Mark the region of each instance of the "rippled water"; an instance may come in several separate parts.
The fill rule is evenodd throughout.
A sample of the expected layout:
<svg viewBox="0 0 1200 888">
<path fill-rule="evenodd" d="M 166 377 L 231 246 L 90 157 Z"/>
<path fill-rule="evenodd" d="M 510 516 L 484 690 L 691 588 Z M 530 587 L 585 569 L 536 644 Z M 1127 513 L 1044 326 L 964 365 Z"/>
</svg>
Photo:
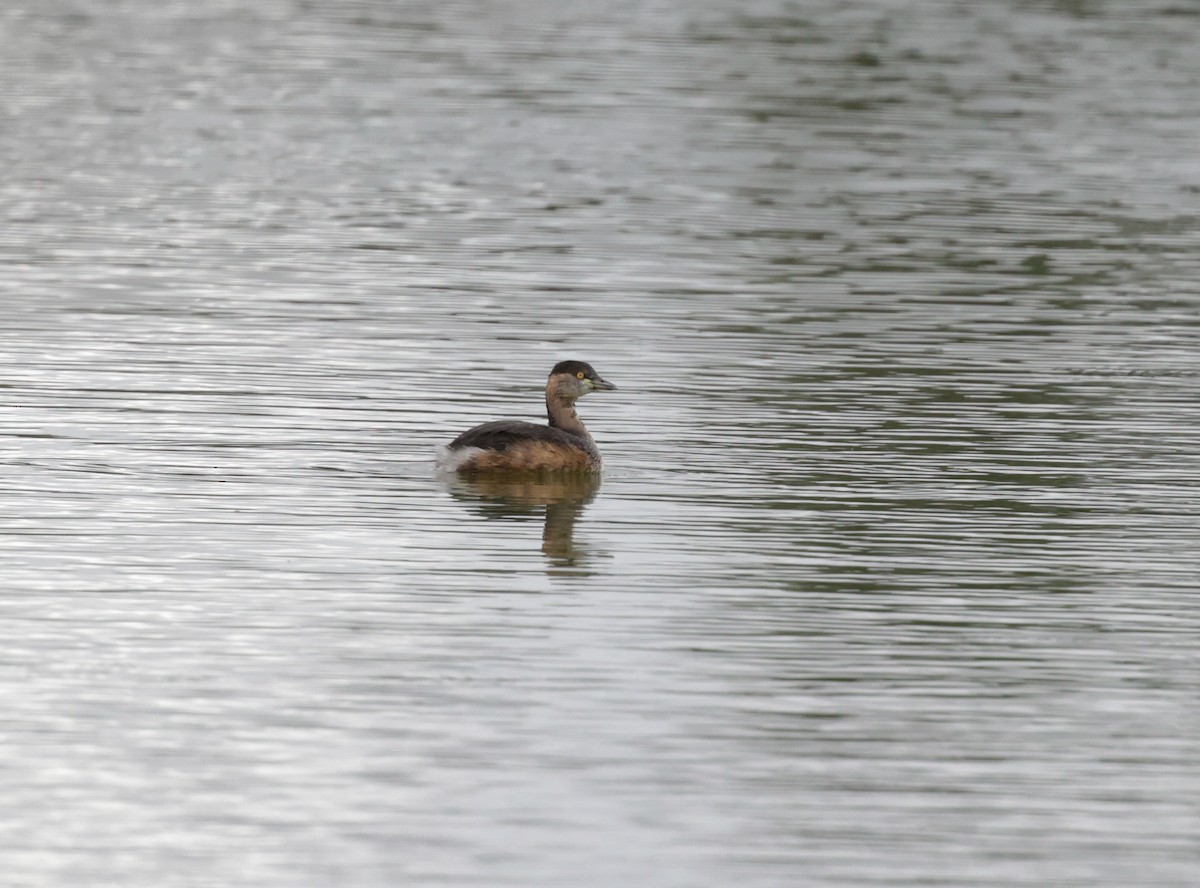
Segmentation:
<svg viewBox="0 0 1200 888">
<path fill-rule="evenodd" d="M 5 884 L 38 885 L 934 886 L 1193 886 L 1200 861 L 1195 583 L 1200 571 L 1197 445 L 1200 16 L 1186 4 L 1092 2 L 406 3 L 44 1 L 0 9 L 0 361 L 0 520 Z M 433 448 L 482 419 L 537 416 L 544 373 L 560 358 L 584 358 L 621 388 L 580 403 L 608 465 L 600 481 L 445 481 L 433 473 Z"/>
</svg>

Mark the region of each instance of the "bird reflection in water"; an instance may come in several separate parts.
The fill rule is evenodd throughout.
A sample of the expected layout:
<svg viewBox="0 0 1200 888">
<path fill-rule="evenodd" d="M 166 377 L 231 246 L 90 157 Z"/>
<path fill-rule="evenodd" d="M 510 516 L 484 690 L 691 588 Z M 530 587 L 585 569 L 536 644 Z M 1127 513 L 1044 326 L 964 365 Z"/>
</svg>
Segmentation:
<svg viewBox="0 0 1200 888">
<path fill-rule="evenodd" d="M 554 475 L 526 476 L 516 475 L 460 476 L 446 480 L 448 490 L 456 499 L 473 503 L 477 512 L 485 518 L 503 520 L 527 520 L 538 516 L 544 508 L 544 525 L 542 539 L 542 551 L 548 562 L 548 569 L 551 574 L 568 570 L 574 574 L 595 555 L 574 541 L 576 521 L 601 488 L 601 476 L 597 473 L 569 473 Z"/>
</svg>

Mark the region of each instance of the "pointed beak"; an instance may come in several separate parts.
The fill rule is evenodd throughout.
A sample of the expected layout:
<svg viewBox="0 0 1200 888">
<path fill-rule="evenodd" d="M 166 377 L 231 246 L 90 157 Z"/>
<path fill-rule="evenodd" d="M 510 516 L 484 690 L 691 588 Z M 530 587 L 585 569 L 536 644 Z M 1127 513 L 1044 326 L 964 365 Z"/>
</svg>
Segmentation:
<svg viewBox="0 0 1200 888">
<path fill-rule="evenodd" d="M 593 388 L 596 390 L 612 391 L 618 389 L 615 385 L 605 380 L 598 376 L 594 376 L 591 381 Z"/>
</svg>

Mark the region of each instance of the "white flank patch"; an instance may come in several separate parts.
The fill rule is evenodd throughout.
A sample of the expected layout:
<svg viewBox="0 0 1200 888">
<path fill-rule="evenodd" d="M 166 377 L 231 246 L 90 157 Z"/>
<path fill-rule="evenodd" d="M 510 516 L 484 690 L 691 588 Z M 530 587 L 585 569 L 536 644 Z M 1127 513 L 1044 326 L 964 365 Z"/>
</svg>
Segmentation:
<svg viewBox="0 0 1200 888">
<path fill-rule="evenodd" d="M 446 445 L 438 446 L 436 458 L 436 466 L 441 471 L 454 472 L 476 456 L 485 452 L 482 448 L 472 447 L 466 447 L 453 450 Z"/>
</svg>

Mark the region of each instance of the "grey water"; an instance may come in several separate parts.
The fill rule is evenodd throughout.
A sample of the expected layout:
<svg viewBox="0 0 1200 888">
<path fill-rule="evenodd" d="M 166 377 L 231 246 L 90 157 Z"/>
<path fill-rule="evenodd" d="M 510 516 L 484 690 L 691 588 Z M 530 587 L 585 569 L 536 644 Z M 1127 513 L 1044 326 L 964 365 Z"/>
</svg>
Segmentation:
<svg viewBox="0 0 1200 888">
<path fill-rule="evenodd" d="M 1195 886 L 1200 869 L 1199 667 L 1200 478 L 1200 11 L 1183 2 L 872 0 L 507 2 L 15 0 L 0 7 L 0 841 L 6 886 L 679 886 Z M 603 479 L 451 481 L 434 473 L 434 448 L 484 419 L 538 417 L 546 371 L 564 357 L 588 360 L 620 389 L 579 403 L 607 461 Z"/>
</svg>

